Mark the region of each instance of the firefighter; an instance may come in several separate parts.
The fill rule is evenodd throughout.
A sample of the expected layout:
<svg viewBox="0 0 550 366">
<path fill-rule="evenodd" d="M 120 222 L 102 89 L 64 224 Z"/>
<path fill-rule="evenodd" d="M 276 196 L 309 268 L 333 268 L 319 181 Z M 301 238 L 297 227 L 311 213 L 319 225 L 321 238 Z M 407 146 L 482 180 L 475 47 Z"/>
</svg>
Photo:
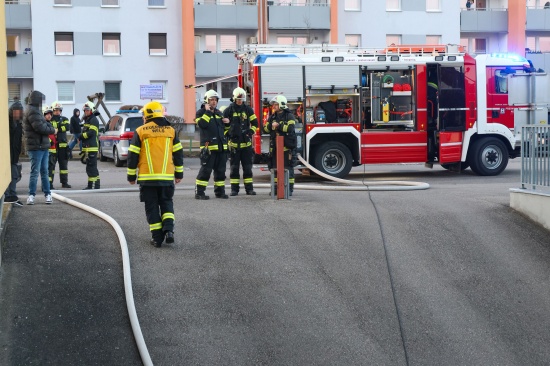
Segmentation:
<svg viewBox="0 0 550 366">
<path fill-rule="evenodd" d="M 173 207 L 174 183 L 179 183 L 183 177 L 183 148 L 177 136 L 176 132 L 164 116 L 163 107 L 158 101 L 151 101 L 143 107 L 143 116 L 145 124 L 137 128 L 130 145 L 128 155 L 128 161 L 127 178 L 130 184 L 135 184 L 137 175 L 137 182 L 140 186 L 140 201 L 144 202 L 146 215 L 150 230 L 152 235 L 151 244 L 160 248 L 164 240 L 168 243 L 174 243 L 174 211 Z"/>
<path fill-rule="evenodd" d="M 271 100 L 272 112 L 268 120 L 264 125 L 264 131 L 270 134 L 270 156 L 268 166 L 270 169 L 276 166 L 276 136 L 284 136 L 284 167 L 289 170 L 289 194 L 292 196 L 294 184 L 294 168 L 296 158 L 295 154 L 295 150 L 297 146 L 297 137 L 295 131 L 295 117 L 288 109 L 287 100 L 285 96 L 281 95 L 277 95 Z M 276 191 L 271 193 L 276 195 Z"/>
<path fill-rule="evenodd" d="M 55 146 L 50 150 L 49 169 L 50 188 L 53 189 L 54 174 L 57 163 L 59 162 L 60 176 L 60 181 L 63 188 L 71 188 L 71 186 L 68 182 L 68 164 L 69 154 L 67 138 L 67 132 L 70 128 L 70 123 L 68 119 L 60 114 L 63 109 L 61 103 L 57 101 L 52 103 L 51 108 L 53 115 L 51 121 L 52 124 L 57 130 Z"/>
<path fill-rule="evenodd" d="M 81 161 L 86 165 L 86 172 L 88 176 L 88 186 L 83 190 L 100 189 L 100 181 L 99 172 L 97 166 L 98 142 L 99 123 L 96 117 L 98 113 L 94 105 L 90 100 L 84 104 L 83 109 L 85 115 L 83 121 L 84 123 L 81 138 L 83 145 L 82 157 Z"/>
<path fill-rule="evenodd" d="M 239 87 L 233 90 L 232 104 L 224 110 L 224 123 L 229 123 L 229 129 L 227 133 L 230 153 L 230 172 L 231 196 L 236 196 L 239 192 L 240 176 L 239 172 L 240 166 L 242 163 L 244 187 L 247 195 L 257 195 L 253 188 L 253 181 L 252 166 L 253 162 L 252 137 L 256 132 L 258 125 L 258 121 L 253 109 L 245 104 L 246 100 L 246 91 Z"/>
<path fill-rule="evenodd" d="M 223 123 L 223 114 L 216 108 L 219 98 L 218 92 L 209 89 L 204 96 L 204 103 L 196 113 L 196 117 L 195 121 L 200 129 L 200 143 L 201 155 L 200 153 L 201 166 L 196 179 L 196 187 L 195 198 L 201 200 L 206 200 L 210 198 L 205 193 L 212 171 L 214 171 L 214 193 L 217 198 L 227 199 L 229 197 L 225 193 L 225 175 L 228 147 L 225 133 L 229 128 L 229 121 Z"/>
</svg>

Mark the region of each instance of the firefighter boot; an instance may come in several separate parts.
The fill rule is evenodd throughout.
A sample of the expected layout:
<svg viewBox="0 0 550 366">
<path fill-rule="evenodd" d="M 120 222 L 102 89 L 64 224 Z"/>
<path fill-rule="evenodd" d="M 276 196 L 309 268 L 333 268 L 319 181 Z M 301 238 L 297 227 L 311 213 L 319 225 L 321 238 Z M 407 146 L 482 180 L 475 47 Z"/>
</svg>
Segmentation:
<svg viewBox="0 0 550 366">
<path fill-rule="evenodd" d="M 245 184 L 245 188 L 247 196 L 248 195 L 256 195 L 256 193 L 253 188 L 253 186 L 250 182 L 250 184 Z"/>
<path fill-rule="evenodd" d="M 94 190 L 95 189 L 100 189 L 100 179 L 97 179 L 95 182 Z"/>
<path fill-rule="evenodd" d="M 165 234 L 165 239 L 166 243 L 174 243 L 174 233 L 171 231 L 166 231 Z"/>
<path fill-rule="evenodd" d="M 87 187 L 86 187 L 82 190 L 89 190 L 93 189 L 93 183 L 92 181 L 88 181 L 88 183 Z"/>
<path fill-rule="evenodd" d="M 293 194 L 293 189 L 294 185 L 295 184 L 291 183 L 289 185 L 289 196 L 292 196 Z"/>
<path fill-rule="evenodd" d="M 239 192 L 239 185 L 237 184 L 231 184 L 231 191 L 230 195 L 233 196 L 237 196 Z"/>
<path fill-rule="evenodd" d="M 196 191 L 195 198 L 199 200 L 208 200 L 209 198 L 210 197 L 205 194 L 205 187 L 197 185 L 196 187 Z"/>
</svg>

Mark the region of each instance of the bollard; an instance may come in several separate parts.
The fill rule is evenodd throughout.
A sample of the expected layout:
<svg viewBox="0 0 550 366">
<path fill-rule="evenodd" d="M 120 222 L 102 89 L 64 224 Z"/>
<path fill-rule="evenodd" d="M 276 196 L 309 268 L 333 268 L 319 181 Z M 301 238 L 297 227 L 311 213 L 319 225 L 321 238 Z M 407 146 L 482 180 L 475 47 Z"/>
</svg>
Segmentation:
<svg viewBox="0 0 550 366">
<path fill-rule="evenodd" d="M 289 175 L 288 171 L 284 167 L 285 160 L 284 147 L 284 136 L 276 136 L 276 166 L 275 170 L 277 178 L 277 199 L 288 199 L 289 195 Z"/>
</svg>

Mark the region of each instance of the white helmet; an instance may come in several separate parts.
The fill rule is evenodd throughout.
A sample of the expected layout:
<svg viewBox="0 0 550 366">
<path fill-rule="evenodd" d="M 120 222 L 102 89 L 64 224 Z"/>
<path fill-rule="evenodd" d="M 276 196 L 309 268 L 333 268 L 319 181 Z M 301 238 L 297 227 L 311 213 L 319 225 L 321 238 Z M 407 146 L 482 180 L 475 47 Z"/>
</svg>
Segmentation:
<svg viewBox="0 0 550 366">
<path fill-rule="evenodd" d="M 57 109 L 61 110 L 62 112 L 63 108 L 62 104 L 58 101 L 54 101 L 51 105 L 51 109 L 55 111 Z"/>
<path fill-rule="evenodd" d="M 86 110 L 92 110 L 90 111 L 95 112 L 96 108 L 93 102 L 89 101 L 85 103 L 82 109 L 85 111 Z"/>
<path fill-rule="evenodd" d="M 281 109 L 287 109 L 287 98 L 283 95 L 278 95 L 274 97 L 270 102 L 271 105 L 276 104 L 278 104 Z"/>
<path fill-rule="evenodd" d="M 204 96 L 204 102 L 207 103 L 208 103 L 209 99 L 213 98 L 217 98 L 217 100 L 219 100 L 219 96 L 217 92 L 215 90 L 211 89 L 206 92 Z"/>
<path fill-rule="evenodd" d="M 234 89 L 232 95 L 232 99 L 234 102 L 240 99 L 241 100 L 244 102 L 246 101 L 246 93 L 244 89 L 239 87 L 238 87 Z"/>
</svg>

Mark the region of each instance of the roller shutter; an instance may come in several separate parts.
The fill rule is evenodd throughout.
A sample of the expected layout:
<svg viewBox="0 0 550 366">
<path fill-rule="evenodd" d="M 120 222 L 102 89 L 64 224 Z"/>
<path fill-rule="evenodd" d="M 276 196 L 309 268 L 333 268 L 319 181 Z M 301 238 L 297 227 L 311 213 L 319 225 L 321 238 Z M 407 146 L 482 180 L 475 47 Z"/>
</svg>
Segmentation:
<svg viewBox="0 0 550 366">
<path fill-rule="evenodd" d="M 270 101 L 275 95 L 284 94 L 289 101 L 296 100 L 299 98 L 303 98 L 304 94 L 303 75 L 302 77 L 303 67 L 301 66 L 296 66 L 287 65 L 283 66 L 263 66 L 260 68 L 261 72 L 261 90 L 262 98 L 266 98 Z"/>
<path fill-rule="evenodd" d="M 340 66 L 330 65 L 320 65 L 318 66 L 306 66 L 306 87 L 310 86 L 315 89 L 322 88 L 330 88 L 333 84 L 335 88 L 347 88 L 360 85 L 360 71 L 359 66 L 353 65 L 344 65 Z"/>
</svg>

